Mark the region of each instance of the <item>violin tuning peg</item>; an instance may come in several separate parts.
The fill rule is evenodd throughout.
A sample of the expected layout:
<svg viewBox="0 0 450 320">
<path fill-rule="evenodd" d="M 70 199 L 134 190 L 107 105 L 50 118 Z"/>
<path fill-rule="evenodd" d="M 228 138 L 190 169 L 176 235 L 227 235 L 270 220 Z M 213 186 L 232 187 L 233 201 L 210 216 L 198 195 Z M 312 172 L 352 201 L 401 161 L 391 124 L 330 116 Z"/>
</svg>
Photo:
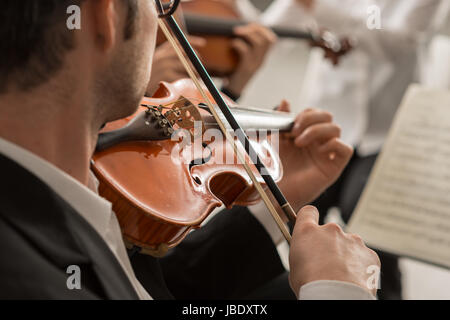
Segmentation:
<svg viewBox="0 0 450 320">
<path fill-rule="evenodd" d="M 165 119 L 161 119 L 158 123 L 160 127 L 165 128 L 163 127 L 167 127 L 168 123 L 169 122 Z"/>
<path fill-rule="evenodd" d="M 164 127 L 164 132 L 165 136 L 169 137 L 170 136 L 174 133 L 174 129 L 170 127 L 166 127 L 165 129 Z"/>
<path fill-rule="evenodd" d="M 147 122 L 151 123 L 152 122 L 156 121 L 157 119 L 157 118 L 154 111 L 153 110 L 149 110 L 149 112 L 146 112 L 147 116 Z"/>
</svg>

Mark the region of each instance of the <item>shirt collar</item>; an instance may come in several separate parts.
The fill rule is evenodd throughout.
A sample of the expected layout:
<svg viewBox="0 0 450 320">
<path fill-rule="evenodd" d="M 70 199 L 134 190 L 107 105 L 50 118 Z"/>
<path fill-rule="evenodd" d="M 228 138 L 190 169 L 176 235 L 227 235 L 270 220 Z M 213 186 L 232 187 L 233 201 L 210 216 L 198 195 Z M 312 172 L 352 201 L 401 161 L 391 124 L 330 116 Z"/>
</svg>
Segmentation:
<svg viewBox="0 0 450 320">
<path fill-rule="evenodd" d="M 0 138 L 0 153 L 10 158 L 35 175 L 50 187 L 69 204 L 104 238 L 106 234 L 111 219 L 112 211 L 112 204 L 66 173 L 49 162 L 26 150 L 12 143 Z"/>
</svg>

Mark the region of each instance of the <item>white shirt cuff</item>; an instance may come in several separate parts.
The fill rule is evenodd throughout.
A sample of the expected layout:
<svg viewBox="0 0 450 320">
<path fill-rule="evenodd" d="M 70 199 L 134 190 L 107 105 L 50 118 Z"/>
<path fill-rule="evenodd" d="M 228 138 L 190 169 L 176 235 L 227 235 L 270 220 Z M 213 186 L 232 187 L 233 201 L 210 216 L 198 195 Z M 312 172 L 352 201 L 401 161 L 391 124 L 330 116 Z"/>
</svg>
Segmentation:
<svg viewBox="0 0 450 320">
<path fill-rule="evenodd" d="M 332 280 L 319 280 L 303 285 L 300 289 L 299 300 L 375 300 L 375 297 L 371 293 L 360 287 L 352 283 Z M 283 240 L 283 236 L 276 223 L 271 216 L 263 202 L 248 207 L 249 210 L 265 229 L 270 236 L 274 244 L 277 245 Z"/>
<path fill-rule="evenodd" d="M 332 280 L 320 280 L 308 283 L 300 288 L 299 296 L 299 300 L 377 300 L 371 293 L 357 285 L 352 283 L 340 281 Z"/>
<path fill-rule="evenodd" d="M 257 205 L 247 206 L 249 210 L 256 219 L 260 222 L 271 238 L 274 244 L 277 245 L 281 243 L 284 238 L 277 224 L 271 215 L 269 211 L 262 200 Z"/>
</svg>

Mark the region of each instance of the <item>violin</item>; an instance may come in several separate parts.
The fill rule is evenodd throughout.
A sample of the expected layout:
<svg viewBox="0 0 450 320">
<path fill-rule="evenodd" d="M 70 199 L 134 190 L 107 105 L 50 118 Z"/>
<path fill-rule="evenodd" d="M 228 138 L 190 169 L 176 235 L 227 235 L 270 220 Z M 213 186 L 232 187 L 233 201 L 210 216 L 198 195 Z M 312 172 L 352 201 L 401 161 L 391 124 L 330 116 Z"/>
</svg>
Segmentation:
<svg viewBox="0 0 450 320">
<path fill-rule="evenodd" d="M 239 62 L 239 58 L 232 46 L 231 40 L 235 37 L 233 30 L 239 26 L 248 24 L 248 21 L 241 20 L 239 14 L 229 1 L 217 0 L 191 0 L 182 2 L 181 6 L 183 10 L 183 26 L 189 34 L 203 37 L 207 40 L 205 47 L 197 49 L 203 62 L 210 73 L 216 76 L 226 76 L 232 74 L 237 67 Z M 270 29 L 280 38 L 289 38 L 309 41 L 312 46 L 316 46 L 321 48 L 325 51 L 326 57 L 332 60 L 334 64 L 338 63 L 340 57 L 351 51 L 353 45 L 349 39 L 338 39 L 332 32 L 325 31 L 316 34 L 311 32 L 307 32 L 292 28 L 280 27 L 274 27 Z"/>
<path fill-rule="evenodd" d="M 100 183 L 99 190 L 100 195 L 113 203 L 113 209 L 117 216 L 128 247 L 139 247 L 142 253 L 160 256 L 181 242 L 192 229 L 199 228 L 213 210 L 223 205 L 229 208 L 235 205 L 248 206 L 261 200 L 260 196 L 243 166 L 238 160 L 231 145 L 212 133 L 217 125 L 208 108 L 203 104 L 204 100 L 191 79 L 183 79 L 170 84 L 163 82 L 153 96 L 143 98 L 141 106 L 135 114 L 127 118 L 107 124 L 99 136 L 97 149 L 92 159 L 92 169 Z M 241 108 L 235 105 L 233 101 L 223 95 L 236 119 L 245 131 L 266 129 L 287 132 L 291 130 L 295 116 L 288 113 L 255 109 Z M 249 139 L 269 173 L 276 182 L 280 181 L 283 175 L 283 170 L 277 149 L 272 146 L 270 133 L 266 136 L 249 135 Z M 178 131 L 186 134 L 183 139 L 176 135 Z M 258 182 L 265 186 L 264 181 L 259 175 Z M 257 170 L 253 168 L 255 175 Z"/>
</svg>

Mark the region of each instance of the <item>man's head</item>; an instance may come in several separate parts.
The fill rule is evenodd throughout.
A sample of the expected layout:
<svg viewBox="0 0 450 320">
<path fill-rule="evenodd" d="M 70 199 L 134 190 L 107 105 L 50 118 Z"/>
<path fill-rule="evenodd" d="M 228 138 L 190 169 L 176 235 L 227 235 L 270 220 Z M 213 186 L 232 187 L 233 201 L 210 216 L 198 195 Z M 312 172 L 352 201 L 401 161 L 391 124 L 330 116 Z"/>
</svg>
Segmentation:
<svg viewBox="0 0 450 320">
<path fill-rule="evenodd" d="M 80 92 L 87 97 L 79 100 L 86 102 L 97 120 L 110 121 L 130 114 L 136 108 L 149 80 L 156 29 L 156 14 L 152 0 L 2 0 L 0 14 L 0 95 L 13 93 L 26 94 L 43 88 L 47 85 L 55 87 L 66 97 L 70 97 L 70 92 Z M 81 8 L 81 30 L 70 30 L 66 24 L 72 13 L 66 11 L 73 4 Z"/>
</svg>

